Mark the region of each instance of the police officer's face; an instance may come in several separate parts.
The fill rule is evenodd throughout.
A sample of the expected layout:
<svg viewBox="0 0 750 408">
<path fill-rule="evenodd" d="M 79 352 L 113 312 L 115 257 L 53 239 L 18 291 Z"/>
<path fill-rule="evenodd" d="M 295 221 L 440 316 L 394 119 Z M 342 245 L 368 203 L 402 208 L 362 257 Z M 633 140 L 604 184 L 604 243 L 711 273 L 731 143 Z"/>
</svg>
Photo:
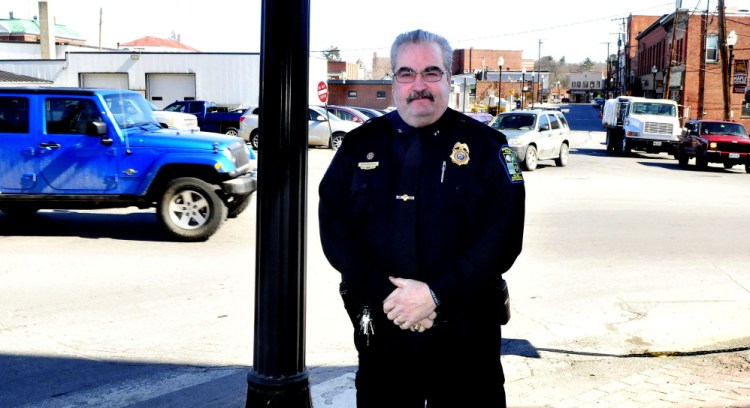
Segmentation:
<svg viewBox="0 0 750 408">
<path fill-rule="evenodd" d="M 425 72 L 440 72 L 444 71 L 442 52 L 439 46 L 434 43 L 407 43 L 399 47 L 395 64 L 396 70 L 394 74 L 398 75 L 405 70 L 412 73 L 417 73 L 411 82 L 400 82 L 394 77 L 393 84 L 393 98 L 399 114 L 406 123 L 414 127 L 424 127 L 437 121 L 447 109 L 450 92 L 449 73 L 441 74 L 441 78 L 436 82 L 429 82 L 425 80 Z"/>
</svg>

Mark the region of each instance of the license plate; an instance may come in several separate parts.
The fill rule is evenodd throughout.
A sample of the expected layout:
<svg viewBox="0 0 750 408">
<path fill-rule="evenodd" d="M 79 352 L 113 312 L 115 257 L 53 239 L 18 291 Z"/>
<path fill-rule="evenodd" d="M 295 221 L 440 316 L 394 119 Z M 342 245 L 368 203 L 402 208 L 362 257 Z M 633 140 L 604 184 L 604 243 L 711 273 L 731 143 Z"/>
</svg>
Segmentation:
<svg viewBox="0 0 750 408">
<path fill-rule="evenodd" d="M 654 141 L 653 144 L 653 146 L 661 146 L 662 144 L 662 142 L 658 141 Z"/>
<path fill-rule="evenodd" d="M 740 158 L 740 154 L 738 153 L 729 153 L 728 157 L 731 159 L 736 159 Z"/>
</svg>

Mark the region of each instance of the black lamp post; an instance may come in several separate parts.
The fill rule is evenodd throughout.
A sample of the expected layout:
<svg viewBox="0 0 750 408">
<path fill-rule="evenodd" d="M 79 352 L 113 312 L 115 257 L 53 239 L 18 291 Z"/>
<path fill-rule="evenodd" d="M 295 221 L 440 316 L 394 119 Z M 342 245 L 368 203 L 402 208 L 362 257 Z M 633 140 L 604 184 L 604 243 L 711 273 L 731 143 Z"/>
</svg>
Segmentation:
<svg viewBox="0 0 750 408">
<path fill-rule="evenodd" d="M 501 111 L 502 91 L 502 70 L 504 63 L 504 59 L 501 55 L 497 60 L 499 68 L 498 83 L 498 106 L 497 111 L 498 115 Z"/>
<path fill-rule="evenodd" d="M 656 74 L 658 71 L 658 67 L 657 69 L 656 65 L 653 65 L 651 69 L 651 71 L 653 75 L 653 83 L 654 99 L 656 99 L 656 78 Z"/>
<path fill-rule="evenodd" d="M 521 109 L 525 109 L 525 90 L 526 92 L 525 83 L 525 77 L 526 69 L 522 67 L 522 76 L 521 95 Z"/>
</svg>

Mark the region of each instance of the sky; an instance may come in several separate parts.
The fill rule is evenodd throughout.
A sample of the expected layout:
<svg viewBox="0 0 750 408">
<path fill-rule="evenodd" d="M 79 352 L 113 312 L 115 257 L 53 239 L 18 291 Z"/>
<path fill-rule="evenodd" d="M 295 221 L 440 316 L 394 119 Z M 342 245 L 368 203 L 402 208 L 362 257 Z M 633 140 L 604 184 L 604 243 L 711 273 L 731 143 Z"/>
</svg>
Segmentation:
<svg viewBox="0 0 750 408">
<path fill-rule="evenodd" d="M 310 0 L 311 16 L 310 46 L 312 51 L 321 51 L 337 46 L 344 61 L 353 62 L 361 59 L 367 66 L 371 65 L 373 53 L 388 57 L 390 44 L 398 34 L 418 28 L 434 32 L 447 38 L 454 49 L 465 48 L 523 50 L 523 58 L 536 60 L 540 54 L 558 60 L 563 57 L 569 63 L 577 63 L 589 58 L 595 62 L 605 61 L 608 53 L 616 53 L 618 32 L 623 32 L 624 19 L 630 14 L 659 16 L 673 12 L 677 4 L 675 0 L 587 0 L 565 1 L 541 0 L 463 2 L 388 0 L 371 1 L 341 0 Z M 181 42 L 204 52 L 260 52 L 262 0 L 49 0 L 58 24 L 64 24 L 84 36 L 90 46 L 99 46 L 100 9 L 102 42 L 103 47 L 111 47 L 146 36 L 169 38 L 173 33 L 179 35 Z M 0 16 L 7 18 L 11 10 L 16 18 L 31 18 L 38 14 L 38 0 L 1 0 Z M 706 10 L 706 0 L 682 0 L 682 8 Z M 726 0 L 727 6 L 748 0 Z M 718 0 L 713 0 L 709 4 L 715 9 Z"/>
</svg>

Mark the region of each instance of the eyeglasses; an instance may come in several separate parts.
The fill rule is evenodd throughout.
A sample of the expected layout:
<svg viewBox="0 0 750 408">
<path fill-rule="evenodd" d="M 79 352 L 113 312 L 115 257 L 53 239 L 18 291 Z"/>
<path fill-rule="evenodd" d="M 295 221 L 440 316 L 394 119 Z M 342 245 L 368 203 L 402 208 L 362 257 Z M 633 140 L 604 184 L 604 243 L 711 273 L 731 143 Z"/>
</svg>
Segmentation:
<svg viewBox="0 0 750 408">
<path fill-rule="evenodd" d="M 443 76 L 448 71 L 442 71 L 436 67 L 430 67 L 421 72 L 417 72 L 411 69 L 403 68 L 397 71 L 394 76 L 397 82 L 402 83 L 413 83 L 420 74 L 425 82 L 437 82 L 441 80 Z"/>
</svg>

